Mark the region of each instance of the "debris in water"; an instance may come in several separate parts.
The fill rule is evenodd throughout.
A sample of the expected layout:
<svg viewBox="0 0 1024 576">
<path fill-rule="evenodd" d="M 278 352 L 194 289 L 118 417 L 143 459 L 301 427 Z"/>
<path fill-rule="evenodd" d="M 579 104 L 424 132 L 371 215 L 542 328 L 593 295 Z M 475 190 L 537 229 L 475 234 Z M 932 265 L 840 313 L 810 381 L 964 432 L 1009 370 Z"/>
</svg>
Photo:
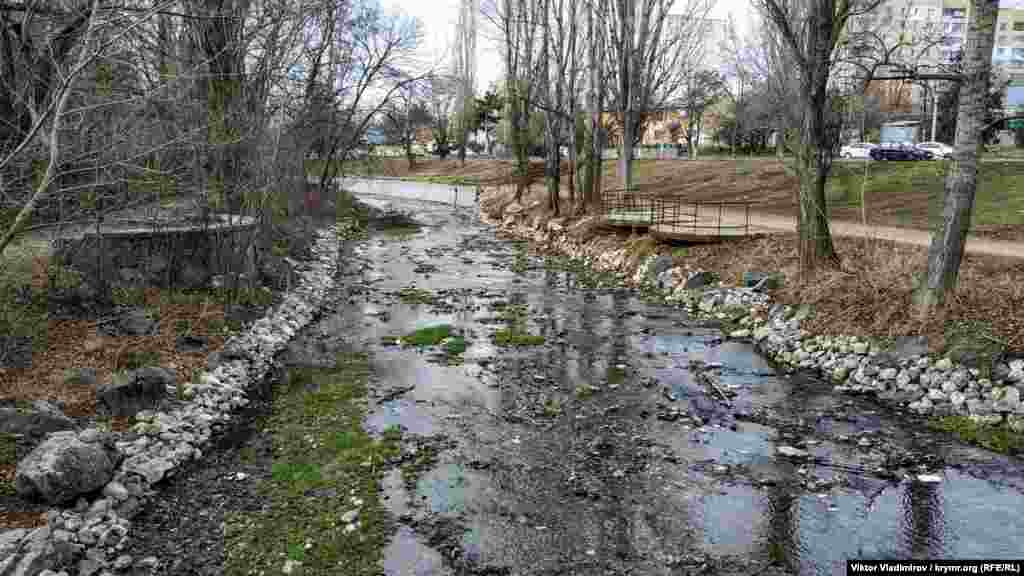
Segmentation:
<svg viewBox="0 0 1024 576">
<path fill-rule="evenodd" d="M 942 479 L 940 476 L 932 474 L 922 474 L 917 476 L 917 481 L 924 483 L 941 483 Z"/>
<path fill-rule="evenodd" d="M 805 458 L 809 457 L 809 453 L 803 450 L 798 449 L 790 446 L 781 446 L 777 448 L 777 453 L 781 455 L 786 457 L 797 458 Z"/>
</svg>

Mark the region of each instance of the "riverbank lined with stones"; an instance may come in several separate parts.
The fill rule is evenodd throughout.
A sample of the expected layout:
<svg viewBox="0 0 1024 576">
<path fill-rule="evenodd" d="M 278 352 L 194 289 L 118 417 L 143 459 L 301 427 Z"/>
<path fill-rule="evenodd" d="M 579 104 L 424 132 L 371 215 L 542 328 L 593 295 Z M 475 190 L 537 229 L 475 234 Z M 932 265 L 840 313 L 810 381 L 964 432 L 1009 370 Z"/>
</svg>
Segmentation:
<svg viewBox="0 0 1024 576">
<path fill-rule="evenodd" d="M 752 340 L 760 352 L 788 371 L 808 370 L 817 372 L 833 383 L 836 392 L 851 394 L 872 394 L 890 406 L 925 416 L 966 416 L 977 425 L 1007 425 L 1013 432 L 1024 433 L 1024 404 L 1020 400 L 1024 385 L 1024 358 L 995 364 L 987 378 L 977 369 L 957 364 L 947 357 L 928 357 L 927 348 L 909 339 L 885 349 L 867 339 L 843 336 L 811 336 L 799 325 L 814 312 L 807 306 L 795 307 L 772 302 L 768 292 L 771 275 L 752 273 L 749 287 L 724 287 L 708 272 L 675 266 L 669 256 L 649 256 L 633 267 L 631 255 L 617 237 L 599 236 L 585 242 L 575 238 L 573 225 L 568 228 L 559 220 L 545 222 L 538 217 L 526 222 L 522 207 L 514 205 L 499 219 L 480 211 L 482 220 L 512 235 L 535 242 L 544 249 L 580 261 L 596 270 L 619 273 L 628 284 L 660 293 L 668 301 L 689 309 L 694 314 L 721 321 L 736 328 L 726 331 L 730 338 Z M 574 226 L 588 225 L 584 220 Z"/>
<path fill-rule="evenodd" d="M 248 405 L 247 391 L 269 371 L 278 352 L 304 326 L 310 322 L 333 287 L 338 263 L 339 241 L 356 223 L 342 220 L 336 225 L 318 231 L 311 251 L 315 257 L 297 267 L 298 284 L 281 302 L 242 334 L 232 337 L 196 380 L 168 392 L 179 397 L 160 410 L 139 412 L 130 431 L 119 433 L 91 429 L 53 433 L 19 464 L 16 480 L 19 489 L 53 501 L 65 501 L 79 494 L 99 494 L 93 501 L 79 495 L 74 507 L 48 511 L 46 525 L 35 529 L 15 529 L 0 533 L 0 576 L 81 576 L 152 573 L 162 561 L 157 557 L 133 558 L 128 552 L 133 518 L 153 494 L 152 486 L 190 460 L 201 458 L 213 434 L 223 428 L 236 410 Z"/>
</svg>

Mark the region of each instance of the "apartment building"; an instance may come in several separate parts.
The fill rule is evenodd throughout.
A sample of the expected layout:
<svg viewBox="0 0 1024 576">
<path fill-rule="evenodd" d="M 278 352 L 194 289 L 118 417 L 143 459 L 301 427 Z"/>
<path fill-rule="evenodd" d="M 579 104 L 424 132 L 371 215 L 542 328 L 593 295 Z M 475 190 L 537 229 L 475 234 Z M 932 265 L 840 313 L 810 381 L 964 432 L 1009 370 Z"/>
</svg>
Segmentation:
<svg viewBox="0 0 1024 576">
<path fill-rule="evenodd" d="M 893 55 L 893 61 L 921 71 L 942 71 L 956 60 L 965 46 L 971 6 L 969 0 L 888 0 L 871 14 L 859 17 L 850 22 L 848 33 L 854 35 L 864 32 L 879 34 L 886 46 L 905 45 Z M 1004 104 L 1009 112 L 1024 106 L 1024 0 L 1002 0 L 997 19 L 996 43 L 993 52 L 992 62 L 998 72 L 1009 84 L 1004 94 Z M 951 88 L 950 83 L 941 81 L 925 82 L 886 81 L 873 83 L 867 91 L 876 96 L 882 95 L 882 110 L 903 119 L 934 113 L 933 106 L 937 95 Z M 920 118 L 925 126 L 931 125 L 930 119 Z"/>
</svg>

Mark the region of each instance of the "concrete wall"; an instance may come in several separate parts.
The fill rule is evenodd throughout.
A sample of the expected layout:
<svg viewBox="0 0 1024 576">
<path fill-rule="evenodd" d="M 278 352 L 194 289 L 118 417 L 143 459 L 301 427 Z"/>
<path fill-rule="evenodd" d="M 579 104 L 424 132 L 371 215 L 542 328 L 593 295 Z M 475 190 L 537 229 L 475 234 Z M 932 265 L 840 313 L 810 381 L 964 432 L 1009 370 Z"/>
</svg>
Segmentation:
<svg viewBox="0 0 1024 576">
<path fill-rule="evenodd" d="M 54 259 L 77 269 L 96 287 L 107 283 L 188 288 L 204 286 L 214 275 L 232 273 L 254 275 L 256 268 L 256 223 L 251 218 L 237 224 L 217 223 L 206 228 L 182 225 L 171 227 L 156 228 L 139 226 L 101 229 L 101 234 L 87 233 L 80 237 L 55 240 Z"/>
</svg>

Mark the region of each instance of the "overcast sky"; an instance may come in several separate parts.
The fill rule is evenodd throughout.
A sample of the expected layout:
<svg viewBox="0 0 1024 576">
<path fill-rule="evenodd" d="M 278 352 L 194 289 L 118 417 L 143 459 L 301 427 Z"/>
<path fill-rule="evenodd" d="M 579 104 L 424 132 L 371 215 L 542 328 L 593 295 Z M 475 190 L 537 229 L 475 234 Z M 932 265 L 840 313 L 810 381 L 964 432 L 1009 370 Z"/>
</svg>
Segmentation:
<svg viewBox="0 0 1024 576">
<path fill-rule="evenodd" d="M 398 9 L 422 20 L 425 35 L 423 51 L 423 58 L 435 61 L 441 60 L 453 37 L 458 17 L 458 0 L 382 0 L 383 5 Z M 499 51 L 489 36 L 493 34 L 483 30 L 489 24 L 480 16 L 481 29 L 477 42 L 477 92 L 482 92 L 493 82 L 499 79 L 502 73 L 502 63 Z M 745 22 L 749 20 L 751 15 L 750 0 L 716 0 L 711 17 L 725 20 L 731 13 L 741 31 Z"/>
</svg>

